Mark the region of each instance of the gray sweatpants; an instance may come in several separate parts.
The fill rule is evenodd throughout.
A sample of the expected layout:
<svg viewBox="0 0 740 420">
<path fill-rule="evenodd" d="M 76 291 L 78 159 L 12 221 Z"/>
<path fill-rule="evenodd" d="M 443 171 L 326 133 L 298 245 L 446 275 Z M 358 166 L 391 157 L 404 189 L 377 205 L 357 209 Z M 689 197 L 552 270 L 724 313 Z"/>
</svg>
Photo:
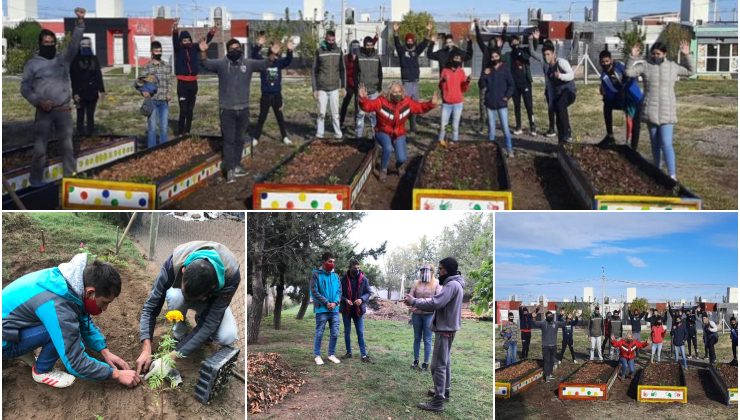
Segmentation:
<svg viewBox="0 0 740 420">
<path fill-rule="evenodd" d="M 419 101 L 419 81 L 411 82 L 407 81 L 403 81 L 403 85 L 406 95 L 406 96 L 410 97 L 416 101 Z M 416 115 L 412 114 L 409 119 L 410 123 L 410 131 L 415 132 L 416 130 Z"/>
<path fill-rule="evenodd" d="M 36 186 L 43 182 L 44 169 L 47 164 L 47 159 L 46 155 L 48 142 L 50 138 L 53 125 L 55 129 L 61 143 L 62 149 L 63 175 L 66 177 L 71 176 L 76 170 L 76 160 L 74 156 L 73 144 L 72 140 L 73 130 L 72 118 L 70 110 L 54 110 L 47 112 L 37 109 L 33 126 L 34 146 L 31 165 L 30 182 L 32 186 Z"/>
<path fill-rule="evenodd" d="M 451 373 L 451 347 L 455 333 L 442 333 L 436 332 L 435 336 L 433 352 L 431 364 L 431 372 L 433 376 L 433 380 L 435 392 L 435 397 L 444 397 L 446 391 L 450 391 Z"/>
<path fill-rule="evenodd" d="M 220 108 L 220 121 L 223 140 L 222 161 L 222 169 L 226 171 L 234 169 L 241 164 L 241 159 L 246 140 L 249 123 L 249 109 L 234 110 Z"/>
</svg>

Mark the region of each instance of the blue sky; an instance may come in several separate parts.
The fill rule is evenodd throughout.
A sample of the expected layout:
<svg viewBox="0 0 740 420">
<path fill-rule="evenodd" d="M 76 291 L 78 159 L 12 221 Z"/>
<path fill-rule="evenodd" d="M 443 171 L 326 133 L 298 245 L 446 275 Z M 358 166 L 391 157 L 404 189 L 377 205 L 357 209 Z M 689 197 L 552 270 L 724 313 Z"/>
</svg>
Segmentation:
<svg viewBox="0 0 740 420">
<path fill-rule="evenodd" d="M 583 296 L 583 287 L 592 286 L 598 299 L 601 295 L 601 267 L 605 266 L 607 281 L 606 296 L 626 296 L 626 287 L 636 287 L 638 297 L 647 297 L 650 301 L 683 298 L 690 300 L 698 294 L 711 301 L 721 301 L 728 287 L 738 285 L 738 222 L 736 213 L 500 213 L 496 214 L 495 245 L 496 249 L 495 284 L 496 299 L 507 299 L 512 293 L 528 301 L 543 293 L 551 300 Z"/>
<path fill-rule="evenodd" d="M 515 0 L 497 0 L 488 6 L 479 0 L 431 1 L 411 0 L 411 10 L 419 10 L 420 6 L 431 13 L 439 20 L 467 20 L 471 16 L 477 16 L 484 19 L 498 18 L 499 13 L 508 13 L 514 19 L 525 18 L 527 7 L 542 8 L 545 13 L 552 13 L 555 19 L 567 19 L 569 7 L 572 3 L 573 19 L 582 19 L 584 6 L 592 7 L 592 0 L 538 0 L 527 1 Z M 188 21 L 195 17 L 201 18 L 205 17 L 210 6 L 218 5 L 227 7 L 235 17 L 257 19 L 261 17 L 263 12 L 270 12 L 282 17 L 286 5 L 294 15 L 304 6 L 302 0 L 265 1 L 243 0 L 223 0 L 219 1 L 191 0 L 126 0 L 124 4 L 126 14 L 132 16 L 150 16 L 153 5 L 169 5 L 174 10 L 176 4 L 180 3 L 181 17 Z M 653 12 L 678 11 L 680 7 L 680 0 L 625 0 L 619 3 L 619 15 L 622 20 L 634 15 Z M 75 6 L 82 6 L 94 10 L 95 0 L 38 0 L 39 12 L 42 18 L 56 18 L 70 15 Z M 378 19 L 381 5 L 390 10 L 391 0 L 346 0 L 347 7 L 354 7 L 357 14 L 370 12 L 373 19 Z M 718 0 L 717 7 L 718 13 L 727 20 L 731 19 L 733 9 L 738 3 L 734 0 Z M 326 0 L 326 9 L 339 17 L 340 0 Z M 3 1 L 3 10 L 7 12 L 7 2 Z M 194 4 L 203 11 L 193 11 Z"/>
</svg>

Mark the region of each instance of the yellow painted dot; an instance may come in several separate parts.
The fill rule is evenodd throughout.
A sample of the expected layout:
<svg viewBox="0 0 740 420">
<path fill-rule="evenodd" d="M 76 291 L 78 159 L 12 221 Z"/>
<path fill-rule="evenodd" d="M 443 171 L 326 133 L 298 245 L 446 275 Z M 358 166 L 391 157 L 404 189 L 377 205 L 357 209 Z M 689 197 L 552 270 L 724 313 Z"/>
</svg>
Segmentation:
<svg viewBox="0 0 740 420">
<path fill-rule="evenodd" d="M 585 388 L 581 388 L 581 392 L 585 392 Z"/>
<path fill-rule="evenodd" d="M 279 204 L 278 201 L 275 200 L 271 202 L 271 208 L 275 209 L 279 208 Z"/>
<path fill-rule="evenodd" d="M 298 200 L 302 202 L 306 201 L 307 197 L 305 193 L 300 193 L 298 197 L 300 199 Z"/>
<path fill-rule="evenodd" d="M 126 199 L 131 199 L 133 194 L 132 193 L 131 191 L 126 191 L 125 194 L 124 193 Z"/>
<path fill-rule="evenodd" d="M 102 202 L 101 198 L 97 197 L 99 198 L 95 198 L 94 203 L 96 205 L 101 205 L 102 203 Z"/>
<path fill-rule="evenodd" d="M 59 169 L 60 168 L 56 167 L 52 170 L 53 177 L 55 177 L 56 178 L 59 174 Z"/>
<path fill-rule="evenodd" d="M 330 202 L 326 202 L 324 206 L 324 209 L 327 210 L 331 210 L 332 208 L 332 206 Z"/>
</svg>

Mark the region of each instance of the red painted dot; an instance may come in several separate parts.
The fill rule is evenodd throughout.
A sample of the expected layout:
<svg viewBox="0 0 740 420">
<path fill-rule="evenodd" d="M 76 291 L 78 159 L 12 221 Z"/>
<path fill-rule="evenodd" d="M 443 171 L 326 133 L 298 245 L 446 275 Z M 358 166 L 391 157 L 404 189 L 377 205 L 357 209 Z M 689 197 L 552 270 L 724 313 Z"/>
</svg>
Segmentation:
<svg viewBox="0 0 740 420">
<path fill-rule="evenodd" d="M 171 198 L 172 194 L 172 192 L 171 188 L 168 192 L 168 198 Z"/>
<path fill-rule="evenodd" d="M 87 192 L 86 191 L 82 191 L 80 195 L 80 196 L 83 200 L 87 200 L 88 196 Z"/>
<path fill-rule="evenodd" d="M 340 194 L 337 194 L 336 197 L 338 201 L 342 201 L 343 200 L 343 196 L 340 192 Z"/>
<path fill-rule="evenodd" d="M 293 201 L 288 201 L 286 204 L 286 208 L 289 209 L 294 209 L 294 205 Z"/>
</svg>

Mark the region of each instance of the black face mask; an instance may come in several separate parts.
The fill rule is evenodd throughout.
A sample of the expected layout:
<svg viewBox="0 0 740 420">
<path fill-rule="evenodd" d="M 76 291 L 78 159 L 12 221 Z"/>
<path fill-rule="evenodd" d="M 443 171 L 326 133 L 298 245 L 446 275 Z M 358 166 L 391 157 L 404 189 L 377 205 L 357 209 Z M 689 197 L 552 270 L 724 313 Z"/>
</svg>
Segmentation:
<svg viewBox="0 0 740 420">
<path fill-rule="evenodd" d="M 499 65 L 497 64 L 501 61 L 497 59 L 491 59 L 491 65 L 494 66 Z"/>
<path fill-rule="evenodd" d="M 360 271 L 361 270 L 355 269 L 351 269 L 350 271 L 350 275 L 353 277 L 357 277 L 359 275 Z"/>
<path fill-rule="evenodd" d="M 547 316 L 546 318 L 548 322 L 552 322 L 554 318 L 551 314 L 550 316 Z"/>
<path fill-rule="evenodd" d="M 49 59 L 51 59 L 55 57 L 56 53 L 56 46 L 54 45 L 41 45 L 39 49 L 39 55 L 44 58 Z"/>
<path fill-rule="evenodd" d="M 406 45 L 407 49 L 412 50 L 415 48 L 415 43 L 406 43 Z"/>
<path fill-rule="evenodd" d="M 230 50 L 227 54 L 227 56 L 230 60 L 235 62 L 239 60 L 242 56 L 242 51 L 239 49 L 233 49 L 235 50 Z"/>
<path fill-rule="evenodd" d="M 609 72 L 611 69 L 611 65 L 601 65 L 603 71 L 605 72 Z"/>
<path fill-rule="evenodd" d="M 509 322 L 513 322 L 514 320 L 513 316 L 512 318 L 507 319 L 509 320 Z"/>
<path fill-rule="evenodd" d="M 152 56 L 154 60 L 159 60 L 157 61 L 161 60 L 162 56 L 162 54 L 155 54 Z"/>
</svg>

